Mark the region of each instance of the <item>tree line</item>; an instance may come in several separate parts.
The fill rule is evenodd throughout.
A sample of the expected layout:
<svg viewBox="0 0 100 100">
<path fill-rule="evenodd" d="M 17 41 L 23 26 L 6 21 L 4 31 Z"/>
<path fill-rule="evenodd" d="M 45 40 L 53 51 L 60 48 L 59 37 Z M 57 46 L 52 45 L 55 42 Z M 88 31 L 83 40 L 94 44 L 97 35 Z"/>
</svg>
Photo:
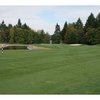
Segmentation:
<svg viewBox="0 0 100 100">
<path fill-rule="evenodd" d="M 49 43 L 51 38 L 52 42 L 52 43 L 57 44 L 61 43 L 68 44 L 87 44 L 89 45 L 100 44 L 100 12 L 95 18 L 93 13 L 91 13 L 88 17 L 85 24 L 83 26 L 83 23 L 81 19 L 82 18 L 77 18 L 79 19 L 75 22 L 71 23 L 67 23 L 67 20 L 65 23 L 62 30 L 60 29 L 60 25 L 57 23 L 55 27 L 55 30 L 53 35 L 51 35 L 43 30 L 40 30 L 36 31 L 30 28 L 26 23 L 22 24 L 20 19 L 19 18 L 17 24 L 13 26 L 12 24 L 6 25 L 4 21 L 3 20 L 1 24 L 0 25 L 0 43 L 15 43 L 30 44 L 37 43 L 35 44 L 44 43 Z"/>
<path fill-rule="evenodd" d="M 20 19 L 18 19 L 18 23 L 17 24 L 13 26 L 14 25 L 10 24 L 7 26 L 4 21 L 4 19 L 0 25 L 0 43 L 13 43 L 11 44 L 16 43 L 28 44 L 37 43 L 35 44 L 42 43 L 49 43 L 50 37 L 50 35 L 46 32 L 43 31 L 45 30 L 40 30 L 36 31 L 32 30 L 26 23 L 24 24 L 22 24 Z"/>
<path fill-rule="evenodd" d="M 94 15 L 92 12 L 87 19 L 85 25 L 83 25 L 82 21 L 79 17 L 78 20 L 76 22 L 70 23 L 68 25 L 66 21 L 65 23 L 62 30 L 60 29 L 60 25 L 58 25 L 58 22 L 55 27 L 55 31 L 53 35 L 52 34 L 52 39 L 53 43 L 57 43 L 57 44 L 61 43 L 72 44 L 78 43 L 79 44 L 87 44 L 89 45 L 100 44 L 100 12 L 95 18 Z"/>
</svg>

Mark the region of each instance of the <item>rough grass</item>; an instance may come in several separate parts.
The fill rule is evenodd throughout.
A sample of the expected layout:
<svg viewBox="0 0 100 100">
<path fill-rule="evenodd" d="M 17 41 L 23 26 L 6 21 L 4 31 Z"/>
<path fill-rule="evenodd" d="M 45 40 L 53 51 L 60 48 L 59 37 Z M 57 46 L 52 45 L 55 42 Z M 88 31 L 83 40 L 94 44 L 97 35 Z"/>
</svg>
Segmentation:
<svg viewBox="0 0 100 100">
<path fill-rule="evenodd" d="M 51 48 L 47 50 L 5 50 L 3 56 L 1 53 L 0 56 L 0 94 L 100 94 L 100 46 L 87 46 L 85 45 L 74 47 L 67 45 L 37 45 L 42 47 Z"/>
</svg>

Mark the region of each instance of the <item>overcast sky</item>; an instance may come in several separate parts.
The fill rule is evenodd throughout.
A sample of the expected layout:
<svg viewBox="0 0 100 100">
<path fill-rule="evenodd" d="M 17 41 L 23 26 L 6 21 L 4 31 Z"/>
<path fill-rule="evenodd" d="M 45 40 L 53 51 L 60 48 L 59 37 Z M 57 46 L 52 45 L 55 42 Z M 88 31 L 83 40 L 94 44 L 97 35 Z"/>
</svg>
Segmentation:
<svg viewBox="0 0 100 100">
<path fill-rule="evenodd" d="M 85 23 L 87 18 L 90 14 L 92 12 L 96 17 L 97 15 L 100 11 L 100 6 L 82 6 L 78 5 L 80 6 L 0 6 L 0 22 L 1 24 L 2 20 L 4 20 L 6 24 L 10 23 L 14 25 L 16 24 L 19 18 L 20 18 L 22 23 L 27 23 L 32 29 L 36 30 L 40 29 L 44 29 L 44 31 L 49 32 L 51 34 L 53 34 L 55 27 L 55 26 L 57 22 L 60 26 L 62 30 L 62 28 L 66 20 L 68 23 L 75 22 L 76 22 L 79 17 L 82 19 L 83 23 Z"/>
</svg>

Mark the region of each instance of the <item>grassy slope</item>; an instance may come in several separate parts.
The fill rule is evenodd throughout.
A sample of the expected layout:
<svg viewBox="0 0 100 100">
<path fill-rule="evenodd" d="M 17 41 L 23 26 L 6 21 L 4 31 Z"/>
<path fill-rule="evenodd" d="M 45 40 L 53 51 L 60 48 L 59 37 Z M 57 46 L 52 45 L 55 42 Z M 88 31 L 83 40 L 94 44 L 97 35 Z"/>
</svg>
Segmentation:
<svg viewBox="0 0 100 100">
<path fill-rule="evenodd" d="M 1 53 L 0 56 L 0 93 L 8 93 L 13 94 L 11 93 L 24 94 L 28 94 L 26 93 L 33 94 L 49 94 L 47 93 L 56 94 L 92 94 L 100 94 L 100 47 L 98 46 L 85 46 L 73 47 L 66 45 L 41 45 L 44 47 L 52 48 L 49 50 L 35 50 L 31 51 L 25 50 L 13 50 L 5 51 L 3 55 Z"/>
</svg>

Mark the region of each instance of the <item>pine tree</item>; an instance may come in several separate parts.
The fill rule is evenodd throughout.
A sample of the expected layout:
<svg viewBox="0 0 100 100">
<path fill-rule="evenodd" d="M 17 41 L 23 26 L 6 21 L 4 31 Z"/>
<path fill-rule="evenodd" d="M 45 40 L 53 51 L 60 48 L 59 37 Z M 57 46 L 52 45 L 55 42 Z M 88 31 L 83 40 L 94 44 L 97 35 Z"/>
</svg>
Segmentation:
<svg viewBox="0 0 100 100">
<path fill-rule="evenodd" d="M 5 20 L 3 20 L 0 26 L 1 31 L 2 30 L 5 30 L 7 27 L 4 21 Z"/>
<path fill-rule="evenodd" d="M 64 42 L 65 38 L 64 38 L 67 31 L 67 22 L 65 22 L 64 26 L 61 32 L 62 40 L 64 44 Z"/>
<path fill-rule="evenodd" d="M 100 13 L 99 13 L 96 18 L 96 26 L 99 27 L 100 27 Z"/>
<path fill-rule="evenodd" d="M 80 18 L 78 18 L 77 23 L 76 21 L 75 27 L 77 30 L 77 43 L 84 43 L 84 35 L 83 28 L 83 24 Z"/>
<path fill-rule="evenodd" d="M 76 27 L 76 29 L 83 29 L 83 24 L 80 18 L 79 17 L 75 25 Z"/>
<path fill-rule="evenodd" d="M 53 43 L 57 43 L 58 44 L 62 42 L 61 32 L 60 29 L 60 25 L 58 25 L 58 22 L 55 27 L 55 29 L 54 33 L 51 38 L 52 38 Z"/>
<path fill-rule="evenodd" d="M 20 28 L 21 28 L 22 24 L 21 25 L 21 21 L 22 20 L 18 19 L 17 27 Z"/>
<path fill-rule="evenodd" d="M 55 27 L 55 32 L 53 33 L 57 34 L 60 34 L 60 25 L 58 25 L 58 22 Z"/>
<path fill-rule="evenodd" d="M 26 23 L 22 25 L 22 28 L 25 29 L 29 29 L 29 27 Z"/>
<path fill-rule="evenodd" d="M 85 31 L 89 28 L 95 28 L 96 26 L 96 20 L 93 14 L 94 13 L 91 13 L 87 20 L 84 28 L 85 32 L 87 32 Z"/>
</svg>

